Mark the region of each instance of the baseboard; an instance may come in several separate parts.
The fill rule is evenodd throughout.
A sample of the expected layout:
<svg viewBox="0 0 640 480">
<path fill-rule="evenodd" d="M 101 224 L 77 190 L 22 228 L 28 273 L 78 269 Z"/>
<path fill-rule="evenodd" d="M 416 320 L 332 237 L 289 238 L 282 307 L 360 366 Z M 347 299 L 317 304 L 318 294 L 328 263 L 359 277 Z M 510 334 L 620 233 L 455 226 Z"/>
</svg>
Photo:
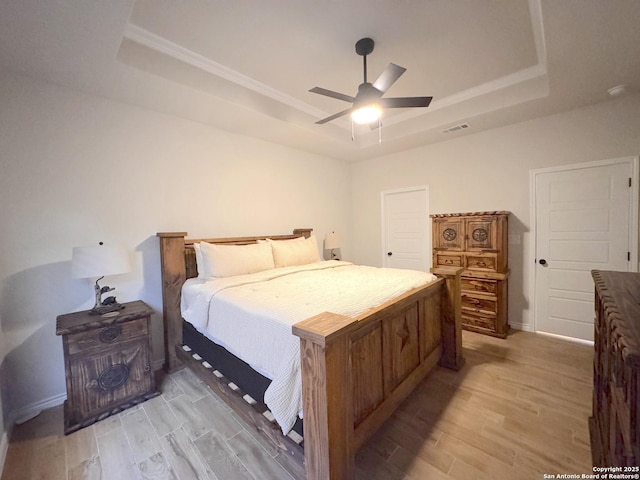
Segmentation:
<svg viewBox="0 0 640 480">
<path fill-rule="evenodd" d="M 595 345 L 593 341 L 592 341 L 565 336 L 546 332 L 541 332 L 539 331 L 535 333 L 542 335 L 561 340 L 591 346 Z"/>
<path fill-rule="evenodd" d="M 510 326 L 512 329 L 530 332 L 535 332 L 535 331 L 532 326 L 531 326 L 527 324 L 510 322 Z"/>
<path fill-rule="evenodd" d="M 565 341 L 582 344 L 584 345 L 593 346 L 595 342 L 561 335 L 544 332 L 537 331 L 531 326 L 526 324 L 516 323 L 510 323 L 510 326 L 512 329 L 525 331 L 542 335 L 554 338 Z"/>
<path fill-rule="evenodd" d="M 164 366 L 164 359 L 165 358 L 153 361 L 153 370 L 156 371 L 162 369 Z"/>
<path fill-rule="evenodd" d="M 66 393 L 55 396 L 19 409 L 10 415 L 11 425 L 24 423 L 40 414 L 43 410 L 60 405 L 66 400 Z"/>
<path fill-rule="evenodd" d="M 2 436 L 0 439 L 0 477 L 2 477 L 4 467 L 6 459 L 7 452 L 8 450 L 10 429 L 7 431 L 3 432 Z"/>
</svg>

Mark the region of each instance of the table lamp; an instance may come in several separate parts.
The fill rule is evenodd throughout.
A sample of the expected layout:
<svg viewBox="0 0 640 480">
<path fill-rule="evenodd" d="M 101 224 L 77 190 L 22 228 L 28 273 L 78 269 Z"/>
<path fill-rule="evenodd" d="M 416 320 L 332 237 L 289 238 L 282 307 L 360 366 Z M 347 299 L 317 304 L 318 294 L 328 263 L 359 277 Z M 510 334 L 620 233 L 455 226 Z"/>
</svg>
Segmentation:
<svg viewBox="0 0 640 480">
<path fill-rule="evenodd" d="M 334 260 L 339 260 L 339 259 L 333 250 L 339 249 L 341 246 L 341 240 L 339 235 L 332 231 L 332 232 L 325 235 L 324 242 L 324 250 L 331 250 L 331 259 Z"/>
<path fill-rule="evenodd" d="M 75 278 L 88 278 L 99 277 L 95 282 L 94 288 L 95 298 L 95 304 L 89 313 L 93 315 L 100 315 L 116 311 L 125 307 L 117 302 L 115 296 L 109 296 L 103 302 L 102 294 L 116 290 L 108 286 L 100 287 L 99 282 L 105 276 L 126 273 L 131 270 L 130 259 L 127 250 L 121 247 L 115 246 L 106 246 L 100 241 L 98 246 L 74 247 L 72 251 L 72 276 Z"/>
</svg>

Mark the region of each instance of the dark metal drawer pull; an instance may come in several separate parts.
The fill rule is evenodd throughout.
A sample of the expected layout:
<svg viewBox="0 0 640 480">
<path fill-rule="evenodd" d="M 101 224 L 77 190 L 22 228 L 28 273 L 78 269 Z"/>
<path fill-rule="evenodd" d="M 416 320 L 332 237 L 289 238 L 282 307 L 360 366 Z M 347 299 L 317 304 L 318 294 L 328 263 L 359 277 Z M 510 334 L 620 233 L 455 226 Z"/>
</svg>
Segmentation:
<svg viewBox="0 0 640 480">
<path fill-rule="evenodd" d="M 103 328 L 99 335 L 101 342 L 106 343 L 111 343 L 117 339 L 122 333 L 122 328 L 118 325 L 113 325 Z"/>
<path fill-rule="evenodd" d="M 129 377 L 129 367 L 124 364 L 114 364 L 105 369 L 99 376 L 98 383 L 101 388 L 105 390 L 113 390 L 125 384 Z"/>
</svg>

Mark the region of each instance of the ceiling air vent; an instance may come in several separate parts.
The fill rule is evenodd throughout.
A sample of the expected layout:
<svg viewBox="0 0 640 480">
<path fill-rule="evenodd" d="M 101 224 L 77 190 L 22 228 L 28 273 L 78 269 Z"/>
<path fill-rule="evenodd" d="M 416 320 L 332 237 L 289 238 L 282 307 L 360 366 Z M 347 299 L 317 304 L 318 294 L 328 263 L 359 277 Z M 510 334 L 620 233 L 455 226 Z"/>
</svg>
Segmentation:
<svg viewBox="0 0 640 480">
<path fill-rule="evenodd" d="M 463 123 L 448 128 L 441 131 L 445 134 L 451 133 L 469 128 L 471 126 L 467 123 Z"/>
</svg>

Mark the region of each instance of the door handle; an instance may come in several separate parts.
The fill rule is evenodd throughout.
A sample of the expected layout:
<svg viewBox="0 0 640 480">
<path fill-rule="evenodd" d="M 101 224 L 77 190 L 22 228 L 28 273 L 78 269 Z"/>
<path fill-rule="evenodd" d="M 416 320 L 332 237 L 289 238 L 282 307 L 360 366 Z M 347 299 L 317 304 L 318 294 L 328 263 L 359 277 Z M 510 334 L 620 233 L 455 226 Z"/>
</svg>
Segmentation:
<svg viewBox="0 0 640 480">
<path fill-rule="evenodd" d="M 544 259 L 540 259 L 539 262 L 539 264 L 543 266 L 547 265 L 547 261 Z"/>
<path fill-rule="evenodd" d="M 388 252 L 387 254 L 388 256 L 392 256 L 392 252 Z"/>
</svg>

